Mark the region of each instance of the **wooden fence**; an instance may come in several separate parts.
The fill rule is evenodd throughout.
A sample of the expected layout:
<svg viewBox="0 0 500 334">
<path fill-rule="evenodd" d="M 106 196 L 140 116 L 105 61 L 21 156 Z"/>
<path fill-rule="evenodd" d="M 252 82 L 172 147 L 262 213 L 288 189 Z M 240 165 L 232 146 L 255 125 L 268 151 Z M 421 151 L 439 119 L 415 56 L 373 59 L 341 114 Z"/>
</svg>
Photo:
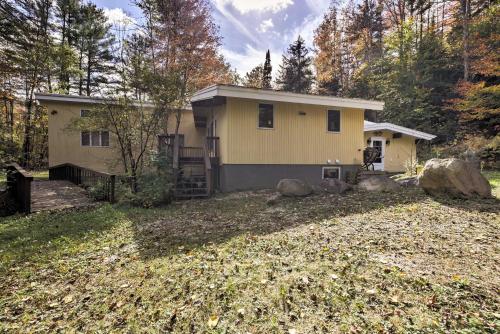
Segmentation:
<svg viewBox="0 0 500 334">
<path fill-rule="evenodd" d="M 26 213 L 31 213 L 31 184 L 33 180 L 33 176 L 27 172 L 16 163 L 11 163 L 6 166 L 7 174 L 7 187 L 10 194 L 16 201 L 18 203 L 20 211 Z"/>
</svg>

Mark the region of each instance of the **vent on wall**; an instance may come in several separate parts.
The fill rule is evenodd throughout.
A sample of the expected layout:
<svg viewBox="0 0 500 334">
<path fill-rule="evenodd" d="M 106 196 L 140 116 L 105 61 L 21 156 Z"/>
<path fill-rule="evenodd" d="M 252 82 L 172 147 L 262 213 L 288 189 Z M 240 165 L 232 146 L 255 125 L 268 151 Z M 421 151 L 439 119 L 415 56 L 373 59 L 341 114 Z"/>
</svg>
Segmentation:
<svg viewBox="0 0 500 334">
<path fill-rule="evenodd" d="M 400 138 L 402 138 L 402 133 L 394 133 L 392 137 L 395 139 Z"/>
</svg>

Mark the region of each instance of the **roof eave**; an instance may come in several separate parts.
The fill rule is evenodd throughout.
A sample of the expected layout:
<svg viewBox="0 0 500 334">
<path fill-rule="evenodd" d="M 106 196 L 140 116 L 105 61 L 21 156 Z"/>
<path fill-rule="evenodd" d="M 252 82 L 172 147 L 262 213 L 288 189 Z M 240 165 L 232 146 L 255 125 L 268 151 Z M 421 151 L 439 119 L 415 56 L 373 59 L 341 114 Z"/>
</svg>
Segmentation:
<svg viewBox="0 0 500 334">
<path fill-rule="evenodd" d="M 331 97 L 315 95 L 299 94 L 287 92 L 239 87 L 219 85 L 214 85 L 201 90 L 195 93 L 191 99 L 191 103 L 212 98 L 216 96 L 221 96 L 239 98 L 243 98 L 266 101 L 287 102 L 292 103 L 318 105 L 337 107 L 358 108 L 362 109 L 383 110 L 384 102 L 355 99 L 348 99 Z"/>
</svg>

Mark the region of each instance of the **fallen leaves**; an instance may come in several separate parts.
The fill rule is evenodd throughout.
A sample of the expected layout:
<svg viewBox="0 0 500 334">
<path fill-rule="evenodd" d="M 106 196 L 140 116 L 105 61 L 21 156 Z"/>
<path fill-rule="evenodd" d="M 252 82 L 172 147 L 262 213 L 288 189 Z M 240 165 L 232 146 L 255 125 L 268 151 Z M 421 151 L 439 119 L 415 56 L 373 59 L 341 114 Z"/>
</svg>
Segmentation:
<svg viewBox="0 0 500 334">
<path fill-rule="evenodd" d="M 28 253 L 23 261 L 3 262 L 6 281 L 0 281 L 0 296 L 5 316 L 0 314 L 0 331 L 48 332 L 76 328 L 83 332 L 106 332 L 112 328 L 133 332 L 137 327 L 174 333 L 201 332 L 309 333 L 316 332 L 383 332 L 389 327 L 395 332 L 440 332 L 459 331 L 492 332 L 498 320 L 495 295 L 498 278 L 493 275 L 499 259 L 495 251 L 499 233 L 497 215 L 480 203 L 473 203 L 474 211 L 466 208 L 472 203 L 438 203 L 422 194 L 407 190 L 399 194 L 357 194 L 296 199 L 282 199 L 270 209 L 265 202 L 267 195 L 237 196 L 197 201 L 188 201 L 158 210 L 105 209 L 106 215 L 127 217 L 112 229 L 94 233 L 87 227 L 74 236 L 51 242 L 52 252 L 37 251 Z M 23 239 L 18 237 L 0 243 L 0 257 L 13 256 L 8 246 Z M 60 215 L 52 219 L 64 220 L 67 215 Z M 58 220 L 59 230 L 66 225 Z"/>
</svg>

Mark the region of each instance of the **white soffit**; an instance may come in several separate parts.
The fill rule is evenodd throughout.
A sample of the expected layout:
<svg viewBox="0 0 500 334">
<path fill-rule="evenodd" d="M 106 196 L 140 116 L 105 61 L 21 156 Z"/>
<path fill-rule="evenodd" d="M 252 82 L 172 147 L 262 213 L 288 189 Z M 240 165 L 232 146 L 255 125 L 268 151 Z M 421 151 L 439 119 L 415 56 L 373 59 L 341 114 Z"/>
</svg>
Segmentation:
<svg viewBox="0 0 500 334">
<path fill-rule="evenodd" d="M 251 99 L 265 101 L 270 101 L 285 102 L 303 104 L 320 105 L 324 106 L 353 108 L 377 110 L 383 110 L 384 102 L 370 100 L 354 99 L 340 98 L 328 96 L 323 96 L 307 94 L 300 94 L 288 92 L 264 89 L 251 88 L 227 85 L 213 85 L 197 92 L 191 97 L 191 102 L 195 102 L 210 99 L 218 96 Z"/>
<path fill-rule="evenodd" d="M 398 133 L 406 134 L 406 135 L 421 139 L 431 140 L 437 137 L 434 135 L 419 131 L 400 126 L 390 123 L 376 123 L 365 121 L 364 126 L 364 132 L 371 131 L 381 131 L 386 130 Z"/>
</svg>

